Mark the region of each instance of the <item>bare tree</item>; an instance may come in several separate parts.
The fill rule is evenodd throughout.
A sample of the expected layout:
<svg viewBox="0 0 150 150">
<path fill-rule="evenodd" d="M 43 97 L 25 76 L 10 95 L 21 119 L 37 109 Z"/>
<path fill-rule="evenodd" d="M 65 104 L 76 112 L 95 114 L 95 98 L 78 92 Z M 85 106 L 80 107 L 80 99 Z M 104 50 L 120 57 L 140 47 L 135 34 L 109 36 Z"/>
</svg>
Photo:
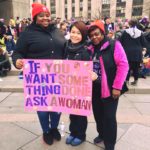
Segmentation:
<svg viewBox="0 0 150 150">
<path fill-rule="evenodd" d="M 94 16 L 91 17 L 95 20 L 98 20 L 102 18 L 102 12 L 100 8 L 99 8 L 95 11 Z"/>
</svg>

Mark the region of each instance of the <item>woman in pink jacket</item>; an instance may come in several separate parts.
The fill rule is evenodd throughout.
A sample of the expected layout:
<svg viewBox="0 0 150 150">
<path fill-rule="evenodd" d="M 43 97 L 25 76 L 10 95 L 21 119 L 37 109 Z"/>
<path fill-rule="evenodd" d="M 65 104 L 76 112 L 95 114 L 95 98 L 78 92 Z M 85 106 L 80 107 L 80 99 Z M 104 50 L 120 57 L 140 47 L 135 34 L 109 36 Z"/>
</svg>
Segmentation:
<svg viewBox="0 0 150 150">
<path fill-rule="evenodd" d="M 99 143 L 104 140 L 105 150 L 114 150 L 117 134 L 117 129 L 116 114 L 118 103 L 119 97 L 121 94 L 122 88 L 128 72 L 128 62 L 123 48 L 119 41 L 113 41 L 109 39 L 105 36 L 104 24 L 100 21 L 94 21 L 89 28 L 88 33 L 90 39 L 92 43 L 89 47 L 89 48 L 93 62 L 93 67 L 94 71 L 97 75 L 97 77 L 93 83 L 93 96 L 92 101 L 93 107 L 93 111 L 97 127 L 98 136 L 94 139 L 94 143 Z"/>
</svg>

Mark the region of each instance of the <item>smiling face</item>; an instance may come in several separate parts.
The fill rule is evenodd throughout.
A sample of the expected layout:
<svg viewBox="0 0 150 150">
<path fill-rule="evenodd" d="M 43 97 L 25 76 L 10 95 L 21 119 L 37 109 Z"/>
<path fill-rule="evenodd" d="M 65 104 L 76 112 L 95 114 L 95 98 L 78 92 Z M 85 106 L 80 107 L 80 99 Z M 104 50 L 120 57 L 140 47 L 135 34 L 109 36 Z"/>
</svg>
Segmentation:
<svg viewBox="0 0 150 150">
<path fill-rule="evenodd" d="M 77 28 L 74 26 L 73 26 L 70 32 L 70 39 L 73 44 L 76 44 L 81 42 L 82 40 L 82 35 L 78 28 Z"/>
<path fill-rule="evenodd" d="M 46 12 L 42 12 L 38 14 L 36 20 L 36 24 L 37 24 L 43 27 L 48 27 L 48 26 L 50 22 L 50 14 Z"/>
<path fill-rule="evenodd" d="M 96 29 L 92 31 L 89 33 L 89 37 L 94 45 L 98 45 L 104 38 L 104 36 L 101 32 L 99 28 L 96 28 Z"/>
</svg>

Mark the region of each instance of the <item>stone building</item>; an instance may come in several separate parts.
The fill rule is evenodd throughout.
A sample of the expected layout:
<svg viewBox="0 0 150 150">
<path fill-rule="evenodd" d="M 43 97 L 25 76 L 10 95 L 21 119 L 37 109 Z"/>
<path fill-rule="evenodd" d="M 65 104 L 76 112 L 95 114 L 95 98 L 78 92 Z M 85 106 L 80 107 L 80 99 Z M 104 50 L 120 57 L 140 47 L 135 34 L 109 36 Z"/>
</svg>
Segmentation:
<svg viewBox="0 0 150 150">
<path fill-rule="evenodd" d="M 10 18 L 16 18 L 18 16 L 21 18 L 26 18 L 30 17 L 30 4 L 29 6 L 30 0 L 0 0 L 0 18 L 4 18 L 7 24 Z"/>
<path fill-rule="evenodd" d="M 150 0 L 49 0 L 38 0 L 36 1 L 43 2 L 49 7 L 51 11 L 52 17 L 60 17 L 63 19 L 69 19 L 73 17 L 80 17 L 92 19 L 105 17 L 106 16 L 112 16 L 110 17 L 114 20 L 117 17 L 127 18 L 129 19 L 132 17 L 137 17 L 148 16 L 150 19 Z"/>
<path fill-rule="evenodd" d="M 26 18 L 31 16 L 31 4 L 34 2 L 38 2 L 42 3 L 48 7 L 50 9 L 51 13 L 51 17 L 54 18 L 60 17 L 63 21 L 65 19 L 78 18 L 83 17 L 81 18 L 98 19 L 106 16 L 110 16 L 113 20 L 117 17 L 127 18 L 129 19 L 132 17 L 137 17 L 148 16 L 150 19 L 150 0 L 0 0 L 0 18 L 4 17 L 7 21 L 10 17 L 16 18 L 14 17 L 18 16 L 21 18 Z"/>
</svg>

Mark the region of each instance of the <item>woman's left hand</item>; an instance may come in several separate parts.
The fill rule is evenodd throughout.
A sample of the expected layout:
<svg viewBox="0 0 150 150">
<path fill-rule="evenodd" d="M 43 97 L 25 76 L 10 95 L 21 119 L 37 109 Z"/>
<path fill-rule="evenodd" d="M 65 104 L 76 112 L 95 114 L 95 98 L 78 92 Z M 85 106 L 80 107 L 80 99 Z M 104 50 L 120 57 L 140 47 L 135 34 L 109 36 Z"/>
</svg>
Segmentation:
<svg viewBox="0 0 150 150">
<path fill-rule="evenodd" d="M 112 92 L 112 96 L 114 99 L 118 99 L 121 93 L 121 91 L 116 89 L 113 89 Z"/>
<path fill-rule="evenodd" d="M 92 81 L 95 81 L 98 77 L 98 75 L 93 71 L 91 72 L 89 73 L 91 73 L 91 77 Z"/>
</svg>

